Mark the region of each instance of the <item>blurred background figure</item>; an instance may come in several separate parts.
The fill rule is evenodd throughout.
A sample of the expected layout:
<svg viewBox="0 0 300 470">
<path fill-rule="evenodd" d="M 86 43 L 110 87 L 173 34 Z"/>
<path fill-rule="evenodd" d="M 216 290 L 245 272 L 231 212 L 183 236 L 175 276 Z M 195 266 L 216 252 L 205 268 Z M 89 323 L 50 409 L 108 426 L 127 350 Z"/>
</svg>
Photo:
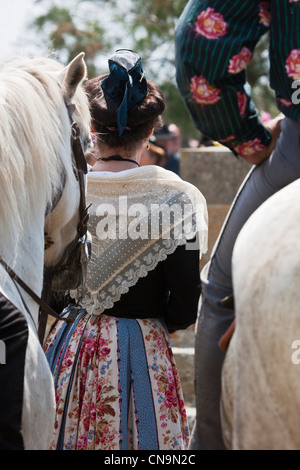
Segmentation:
<svg viewBox="0 0 300 470">
<path fill-rule="evenodd" d="M 173 152 L 175 153 L 179 152 L 180 149 L 182 145 L 182 141 L 180 128 L 174 123 L 170 123 L 172 124 L 169 124 L 168 129 L 173 138 L 171 142 L 173 143 Z"/>
<path fill-rule="evenodd" d="M 188 144 L 188 148 L 199 148 L 200 146 L 200 141 L 198 139 L 190 138 L 187 143 Z"/>
<path fill-rule="evenodd" d="M 165 150 L 163 148 L 156 145 L 153 142 L 149 142 L 148 145 L 145 145 L 141 156 L 140 166 L 153 165 L 164 167 L 167 161 L 167 154 Z"/>
<path fill-rule="evenodd" d="M 150 138 L 150 142 L 154 143 L 165 150 L 167 155 L 167 159 L 164 168 L 173 172 L 179 175 L 180 173 L 180 160 L 181 138 L 181 132 L 179 128 L 176 124 L 172 123 L 168 125 L 166 123 L 159 131 L 155 132 L 152 138 Z"/>
</svg>

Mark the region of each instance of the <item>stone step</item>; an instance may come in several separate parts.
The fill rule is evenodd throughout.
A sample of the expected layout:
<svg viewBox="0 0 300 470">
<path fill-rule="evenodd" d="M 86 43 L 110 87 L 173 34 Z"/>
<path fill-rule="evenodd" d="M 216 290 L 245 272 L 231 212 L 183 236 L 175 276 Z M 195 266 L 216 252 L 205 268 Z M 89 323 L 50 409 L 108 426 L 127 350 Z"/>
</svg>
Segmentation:
<svg viewBox="0 0 300 470">
<path fill-rule="evenodd" d="M 196 414 L 196 408 L 194 407 L 186 407 L 186 411 L 188 420 L 190 433 L 191 433 L 195 422 Z"/>
<path fill-rule="evenodd" d="M 170 336 L 172 348 L 177 347 L 194 347 L 195 337 L 195 327 L 196 326 L 192 325 L 190 327 L 184 330 L 179 330 L 172 334 Z"/>
<path fill-rule="evenodd" d="M 185 402 L 186 406 L 193 407 L 195 402 L 194 389 L 194 348 L 183 348 L 175 347 L 177 348 L 172 348 L 174 356 L 175 361 L 179 375 L 184 397 Z"/>
<path fill-rule="evenodd" d="M 194 406 L 194 352 L 194 325 L 185 330 L 180 330 L 175 333 L 171 336 L 171 343 L 172 349 L 179 374 L 184 395 L 186 406 Z"/>
</svg>

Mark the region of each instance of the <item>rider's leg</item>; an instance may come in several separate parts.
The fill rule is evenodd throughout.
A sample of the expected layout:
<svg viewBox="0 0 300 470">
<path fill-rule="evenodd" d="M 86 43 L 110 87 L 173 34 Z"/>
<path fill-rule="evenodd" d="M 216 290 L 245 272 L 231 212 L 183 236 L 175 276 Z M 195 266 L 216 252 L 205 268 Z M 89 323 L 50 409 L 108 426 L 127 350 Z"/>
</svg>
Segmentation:
<svg viewBox="0 0 300 470">
<path fill-rule="evenodd" d="M 219 238 L 216 243 L 209 262 L 203 269 L 201 274 L 202 286 L 202 292 L 199 315 L 196 328 L 195 355 L 196 420 L 192 434 L 190 449 L 220 449 L 224 448 L 221 429 L 220 415 L 221 372 L 224 356 L 219 347 L 219 341 L 234 318 L 234 311 L 220 304 L 221 299 L 232 293 L 231 274 L 231 259 L 233 247 L 238 233 L 251 214 L 268 198 L 276 192 L 300 177 L 300 123 L 287 118 L 282 123 L 282 131 L 275 150 L 269 159 L 265 161 L 260 165 L 252 168 L 239 191 L 224 223 Z"/>
</svg>

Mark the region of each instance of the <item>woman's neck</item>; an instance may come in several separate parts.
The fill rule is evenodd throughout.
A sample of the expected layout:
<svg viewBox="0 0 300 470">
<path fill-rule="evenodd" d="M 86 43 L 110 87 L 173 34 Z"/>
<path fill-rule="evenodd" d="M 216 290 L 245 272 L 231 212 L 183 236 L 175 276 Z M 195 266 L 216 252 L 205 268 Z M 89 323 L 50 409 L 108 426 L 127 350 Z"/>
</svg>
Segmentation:
<svg viewBox="0 0 300 470">
<path fill-rule="evenodd" d="M 141 158 L 142 147 L 138 147 L 131 150 L 120 147 L 111 148 L 111 147 L 104 146 L 97 149 L 96 158 L 97 158 L 96 162 L 93 166 L 91 171 L 107 171 L 116 172 L 123 171 L 129 169 L 136 168 L 139 166 Z M 119 156 L 125 160 L 123 160 L 118 157 L 114 158 L 114 156 Z M 110 159 L 111 156 L 113 159 Z"/>
</svg>

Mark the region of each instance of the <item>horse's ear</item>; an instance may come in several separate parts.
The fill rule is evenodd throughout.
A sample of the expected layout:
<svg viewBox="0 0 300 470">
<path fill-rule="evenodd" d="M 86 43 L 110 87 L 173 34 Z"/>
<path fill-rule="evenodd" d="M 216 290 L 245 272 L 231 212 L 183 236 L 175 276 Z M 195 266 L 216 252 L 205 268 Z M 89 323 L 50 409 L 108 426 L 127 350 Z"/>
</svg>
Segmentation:
<svg viewBox="0 0 300 470">
<path fill-rule="evenodd" d="M 87 71 L 86 65 L 84 59 L 84 52 L 81 53 L 75 57 L 63 71 L 63 75 L 65 88 L 65 98 L 67 103 L 69 103 L 75 95 L 78 85 L 85 79 Z"/>
</svg>

